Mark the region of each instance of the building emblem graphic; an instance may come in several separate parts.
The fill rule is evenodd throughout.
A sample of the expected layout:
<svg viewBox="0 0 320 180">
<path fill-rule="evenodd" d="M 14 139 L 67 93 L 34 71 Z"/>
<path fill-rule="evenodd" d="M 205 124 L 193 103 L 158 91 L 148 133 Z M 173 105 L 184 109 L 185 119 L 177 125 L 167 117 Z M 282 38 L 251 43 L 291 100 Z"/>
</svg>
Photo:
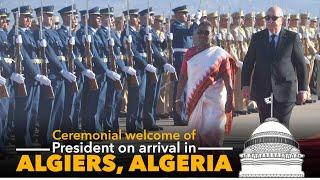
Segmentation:
<svg viewBox="0 0 320 180">
<path fill-rule="evenodd" d="M 243 153 L 239 155 L 241 164 L 241 170 L 238 177 L 304 177 L 304 173 L 302 170 L 302 166 L 304 155 L 300 153 L 299 146 L 290 132 L 285 126 L 278 122 L 278 120 L 272 117 L 267 119 L 260 126 L 256 128 L 250 137 L 245 143 Z"/>
</svg>

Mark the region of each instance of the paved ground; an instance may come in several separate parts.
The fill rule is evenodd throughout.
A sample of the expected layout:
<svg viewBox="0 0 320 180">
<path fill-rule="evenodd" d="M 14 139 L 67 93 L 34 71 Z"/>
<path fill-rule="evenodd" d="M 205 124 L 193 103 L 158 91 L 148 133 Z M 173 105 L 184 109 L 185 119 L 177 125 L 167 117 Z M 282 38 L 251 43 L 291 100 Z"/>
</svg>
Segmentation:
<svg viewBox="0 0 320 180">
<path fill-rule="evenodd" d="M 303 105 L 301 106 L 295 106 L 291 117 L 290 124 L 290 131 L 294 137 L 298 140 L 320 135 L 320 100 L 316 103 Z M 229 146 L 233 144 L 235 145 L 248 139 L 251 134 L 260 124 L 258 113 L 254 113 L 252 114 L 239 116 L 234 118 L 233 123 L 232 131 L 231 135 L 230 135 L 225 138 L 225 144 Z M 164 127 L 164 131 L 175 132 L 182 132 L 186 131 L 186 127 L 180 126 L 173 126 L 173 119 L 162 119 L 157 121 L 157 124 Z M 121 117 L 120 124 L 121 129 L 125 130 L 125 119 Z"/>
<path fill-rule="evenodd" d="M 291 123 L 290 131 L 297 140 L 316 136 L 320 137 L 320 102 L 300 106 L 296 106 L 294 109 L 290 123 Z M 231 159 L 235 173 L 240 169 L 240 166 L 238 158 L 238 154 L 242 152 L 243 144 L 249 137 L 254 130 L 259 126 L 259 122 L 258 113 L 235 117 L 233 124 L 233 130 L 231 134 L 225 138 L 224 146 L 234 147 L 234 151 L 230 152 L 232 153 Z M 17 176 L 14 170 L 17 164 L 17 155 L 15 151 L 14 146 L 9 147 L 12 154 L 4 160 L 0 160 L 0 167 L 3 171 L 7 173 L 2 176 Z M 164 131 L 169 132 L 182 132 L 186 131 L 186 126 L 173 126 L 173 120 L 169 118 L 170 119 L 162 119 L 157 121 L 157 124 L 164 127 Z M 305 164 L 304 170 L 307 176 L 319 176 L 317 168 L 313 167 L 315 164 L 319 163 L 320 158 L 316 159 L 312 157 L 308 159 L 306 158 L 304 162 Z M 125 119 L 121 117 L 120 122 L 120 126 L 123 131 L 125 131 Z M 137 147 L 140 144 L 146 144 L 151 142 L 142 141 L 138 141 L 134 143 Z M 128 160 L 128 157 L 123 154 L 119 161 L 123 161 Z M 162 144 L 173 144 L 173 142 L 167 142 L 162 142 Z M 121 144 L 131 143 L 133 142 L 117 142 Z M 39 143 L 34 145 L 39 147 Z M 233 174 L 232 176 L 237 176 L 237 174 Z M 318 165 L 315 166 L 319 167 Z"/>
</svg>

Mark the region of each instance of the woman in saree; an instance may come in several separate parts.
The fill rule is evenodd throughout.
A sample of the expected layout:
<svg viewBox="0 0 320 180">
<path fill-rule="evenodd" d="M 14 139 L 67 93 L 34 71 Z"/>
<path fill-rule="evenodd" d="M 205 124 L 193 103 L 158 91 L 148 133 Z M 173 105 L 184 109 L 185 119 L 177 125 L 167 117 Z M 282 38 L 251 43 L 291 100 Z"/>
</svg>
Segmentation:
<svg viewBox="0 0 320 180">
<path fill-rule="evenodd" d="M 201 146 L 222 146 L 224 134 L 226 133 L 230 133 L 231 127 L 233 103 L 233 91 L 232 86 L 233 82 L 232 78 L 233 74 L 234 62 L 229 54 L 221 48 L 212 44 L 213 37 L 211 24 L 208 22 L 202 22 L 199 26 L 197 33 L 199 41 L 198 45 L 191 48 L 186 52 L 181 68 L 177 91 L 177 98 L 175 102 L 177 113 L 181 112 L 182 103 L 180 98 L 186 85 L 187 93 L 186 108 L 189 121 L 188 128 L 191 131 L 195 129 L 197 133 L 195 143 Z"/>
</svg>

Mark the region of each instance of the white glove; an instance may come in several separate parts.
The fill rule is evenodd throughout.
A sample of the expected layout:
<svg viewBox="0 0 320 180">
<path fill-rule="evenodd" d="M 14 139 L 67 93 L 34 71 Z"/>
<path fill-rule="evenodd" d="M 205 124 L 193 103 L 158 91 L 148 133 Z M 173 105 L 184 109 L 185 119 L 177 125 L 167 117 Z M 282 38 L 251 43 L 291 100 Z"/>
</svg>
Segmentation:
<svg viewBox="0 0 320 180">
<path fill-rule="evenodd" d="M 147 41 L 152 41 L 152 35 L 153 34 L 149 33 L 145 35 L 144 40 Z"/>
<path fill-rule="evenodd" d="M 36 80 L 40 82 L 40 85 L 50 86 L 51 84 L 51 80 L 47 77 L 46 76 L 37 74 L 35 78 Z"/>
<path fill-rule="evenodd" d="M 319 61 L 320 61 L 320 55 L 318 54 L 316 54 L 315 57 L 316 60 Z"/>
<path fill-rule="evenodd" d="M 309 39 L 309 34 L 306 32 L 303 33 L 303 38 L 308 39 Z"/>
<path fill-rule="evenodd" d="M 114 81 L 116 81 L 120 80 L 121 76 L 117 73 L 112 71 L 108 71 L 106 72 L 108 77 Z"/>
<path fill-rule="evenodd" d="M 83 35 L 82 40 L 84 42 L 92 43 L 91 42 L 92 38 L 91 40 L 91 35 L 85 36 L 87 35 Z"/>
<path fill-rule="evenodd" d="M 43 48 L 47 47 L 47 43 L 46 39 L 43 39 L 38 41 L 39 46 Z"/>
<path fill-rule="evenodd" d="M 76 81 L 76 77 L 73 73 L 63 70 L 61 70 L 60 73 L 63 77 L 69 81 L 70 83 Z"/>
<path fill-rule="evenodd" d="M 18 44 L 22 44 L 22 37 L 23 36 L 19 35 L 16 37 L 16 43 Z"/>
<path fill-rule="evenodd" d="M 113 46 L 115 45 L 114 39 L 112 38 L 111 37 L 108 41 L 108 45 Z"/>
<path fill-rule="evenodd" d="M 130 75 L 136 75 L 136 70 L 133 68 L 129 66 L 124 66 L 122 69 L 122 71 Z"/>
<path fill-rule="evenodd" d="M 157 69 L 157 67 L 156 69 L 153 65 L 149 64 L 145 67 L 145 70 L 152 73 L 156 73 Z"/>
<path fill-rule="evenodd" d="M 19 84 L 23 84 L 25 79 L 23 76 L 23 75 L 15 73 L 12 73 L 11 77 L 9 78 Z"/>
<path fill-rule="evenodd" d="M 236 65 L 238 68 L 242 69 L 243 63 L 242 61 L 237 60 L 236 62 L 235 60 Z"/>
<path fill-rule="evenodd" d="M 170 40 L 173 40 L 173 33 L 167 33 L 166 37 Z"/>
<path fill-rule="evenodd" d="M 6 79 L 0 75 L 0 85 L 5 85 L 6 83 Z"/>
<path fill-rule="evenodd" d="M 304 57 L 305 62 L 306 64 L 310 64 L 310 62 L 308 58 L 306 57 Z"/>
<path fill-rule="evenodd" d="M 165 65 L 163 66 L 165 71 L 171 73 L 175 73 L 176 71 L 174 67 L 170 64 L 166 63 L 167 64 L 163 64 Z"/>
<path fill-rule="evenodd" d="M 95 79 L 95 75 L 91 70 L 87 69 L 83 71 L 82 70 L 82 74 L 90 79 Z"/>
<path fill-rule="evenodd" d="M 240 33 L 237 38 L 237 39 L 239 42 L 243 42 L 244 40 L 243 36 L 241 34 Z"/>
<path fill-rule="evenodd" d="M 219 32 L 216 36 L 217 39 L 221 41 L 222 39 L 222 34 L 220 33 Z"/>
<path fill-rule="evenodd" d="M 126 35 L 123 40 L 124 42 L 125 45 L 128 41 L 128 43 L 132 43 L 132 36 L 130 34 L 127 38 Z"/>
<path fill-rule="evenodd" d="M 75 37 L 70 37 L 69 40 L 69 44 L 71 45 L 75 45 Z"/>
<path fill-rule="evenodd" d="M 195 18 L 196 20 L 200 20 L 202 16 L 202 11 L 200 10 L 199 9 L 196 13 Z"/>
<path fill-rule="evenodd" d="M 230 33 L 226 35 L 228 36 L 225 38 L 229 41 L 231 41 L 233 38 L 231 34 Z"/>
</svg>

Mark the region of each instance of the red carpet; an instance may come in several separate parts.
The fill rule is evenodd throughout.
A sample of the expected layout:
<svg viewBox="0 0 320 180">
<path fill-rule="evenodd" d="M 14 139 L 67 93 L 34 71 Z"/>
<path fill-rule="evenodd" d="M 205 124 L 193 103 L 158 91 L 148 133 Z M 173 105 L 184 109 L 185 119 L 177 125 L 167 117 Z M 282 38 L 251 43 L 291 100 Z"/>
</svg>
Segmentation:
<svg viewBox="0 0 320 180">
<path fill-rule="evenodd" d="M 320 166 L 320 136 L 316 136 L 309 139 L 306 139 L 298 141 L 299 143 L 301 154 L 302 152 L 305 156 L 303 164 L 303 170 L 305 173 L 306 177 L 311 177 L 320 176 L 319 168 Z"/>
</svg>

